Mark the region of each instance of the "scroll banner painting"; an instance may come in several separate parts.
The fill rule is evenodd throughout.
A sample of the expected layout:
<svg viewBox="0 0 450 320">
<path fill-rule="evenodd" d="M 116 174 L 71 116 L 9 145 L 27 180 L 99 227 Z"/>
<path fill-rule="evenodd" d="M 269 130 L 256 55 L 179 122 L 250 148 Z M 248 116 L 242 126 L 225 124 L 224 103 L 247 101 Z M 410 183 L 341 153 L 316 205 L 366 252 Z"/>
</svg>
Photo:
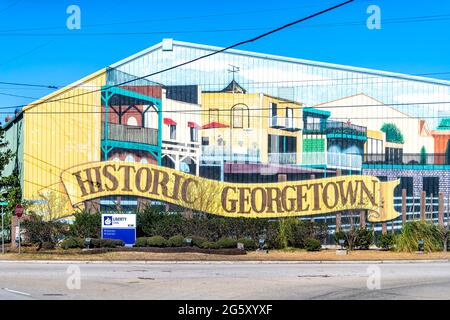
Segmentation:
<svg viewBox="0 0 450 320">
<path fill-rule="evenodd" d="M 163 201 L 197 211 L 228 217 L 273 218 L 323 215 L 346 210 L 368 210 L 368 221 L 373 222 L 383 222 L 393 220 L 401 214 L 394 209 L 394 190 L 400 181 L 381 182 L 377 177 L 356 175 L 309 180 L 261 184 L 240 184 L 220 182 L 191 175 L 169 168 L 149 164 L 133 163 L 122 163 L 111 161 L 81 164 L 66 170 L 61 174 L 61 179 L 73 206 L 78 206 L 86 201 L 108 196 L 132 196 Z"/>
</svg>

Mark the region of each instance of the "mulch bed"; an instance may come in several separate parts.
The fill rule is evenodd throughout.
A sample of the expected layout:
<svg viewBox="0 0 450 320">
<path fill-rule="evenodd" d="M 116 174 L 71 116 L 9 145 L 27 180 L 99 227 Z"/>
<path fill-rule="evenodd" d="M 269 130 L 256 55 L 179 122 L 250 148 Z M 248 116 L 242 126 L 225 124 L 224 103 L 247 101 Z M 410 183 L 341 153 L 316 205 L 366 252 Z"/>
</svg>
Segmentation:
<svg viewBox="0 0 450 320">
<path fill-rule="evenodd" d="M 50 250 L 42 249 L 38 251 L 36 247 L 27 247 L 22 249 L 22 253 L 44 254 L 57 255 L 63 255 L 84 254 L 88 255 L 93 254 L 100 254 L 110 252 L 139 252 L 162 253 L 200 253 L 205 254 L 228 255 L 245 255 L 247 254 L 245 250 L 235 248 L 231 249 L 205 249 L 194 247 L 167 247 L 163 248 L 155 247 L 128 247 L 106 248 L 81 249 L 55 250 Z M 12 253 L 17 253 L 17 250 L 6 250 L 7 252 Z"/>
</svg>

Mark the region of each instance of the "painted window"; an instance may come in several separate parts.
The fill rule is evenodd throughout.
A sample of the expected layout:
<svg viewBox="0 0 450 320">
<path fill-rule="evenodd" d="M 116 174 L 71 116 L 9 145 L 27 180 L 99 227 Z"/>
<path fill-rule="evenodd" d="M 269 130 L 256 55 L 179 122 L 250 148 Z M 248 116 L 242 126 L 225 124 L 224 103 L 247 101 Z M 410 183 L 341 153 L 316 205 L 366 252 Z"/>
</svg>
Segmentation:
<svg viewBox="0 0 450 320">
<path fill-rule="evenodd" d="M 240 106 L 237 106 L 232 109 L 232 116 L 233 124 L 233 128 L 243 128 L 244 109 L 244 108 Z"/>
<path fill-rule="evenodd" d="M 389 164 L 402 164 L 403 160 L 403 149 L 397 148 L 392 148 L 386 147 L 385 156 L 385 162 Z"/>
<path fill-rule="evenodd" d="M 286 109 L 286 127 L 289 128 L 293 128 L 293 109 L 288 107 Z"/>
<path fill-rule="evenodd" d="M 132 155 L 127 155 L 126 159 L 125 157 L 125 162 L 135 162 L 134 156 Z"/>
<path fill-rule="evenodd" d="M 268 153 L 296 153 L 297 147 L 297 141 L 296 137 L 283 136 L 275 135 L 269 135 L 268 140 Z"/>
<path fill-rule="evenodd" d="M 148 164 L 148 160 L 146 158 L 142 158 L 140 161 L 140 163 L 147 164 Z"/>
<path fill-rule="evenodd" d="M 132 126 L 136 126 L 138 125 L 137 120 L 136 118 L 132 116 L 133 117 L 129 117 L 127 120 L 127 125 Z"/>
<path fill-rule="evenodd" d="M 400 180 L 400 184 L 395 190 L 395 196 L 399 197 L 402 196 L 402 190 L 405 189 L 407 197 L 412 197 L 413 195 L 414 190 L 413 187 L 413 177 L 408 177 L 402 176 L 404 177 L 398 177 Z"/>
<path fill-rule="evenodd" d="M 219 109 L 210 109 L 209 112 L 209 121 L 210 123 L 215 122 L 219 122 Z"/>
<path fill-rule="evenodd" d="M 270 107 L 271 111 L 272 122 L 272 126 L 276 126 L 277 124 L 277 104 L 275 103 L 271 103 Z"/>
<path fill-rule="evenodd" d="M 306 130 L 319 131 L 321 130 L 321 127 L 322 119 L 318 117 L 307 116 L 306 121 Z"/>
<path fill-rule="evenodd" d="M 198 142 L 198 128 L 192 127 L 190 129 L 190 141 L 193 142 Z"/>
<path fill-rule="evenodd" d="M 423 191 L 425 191 L 427 197 L 433 195 L 433 197 L 437 198 L 439 193 L 439 177 L 423 177 Z"/>
<path fill-rule="evenodd" d="M 176 140 L 176 125 L 169 125 L 170 135 L 170 139 L 172 140 Z"/>
</svg>

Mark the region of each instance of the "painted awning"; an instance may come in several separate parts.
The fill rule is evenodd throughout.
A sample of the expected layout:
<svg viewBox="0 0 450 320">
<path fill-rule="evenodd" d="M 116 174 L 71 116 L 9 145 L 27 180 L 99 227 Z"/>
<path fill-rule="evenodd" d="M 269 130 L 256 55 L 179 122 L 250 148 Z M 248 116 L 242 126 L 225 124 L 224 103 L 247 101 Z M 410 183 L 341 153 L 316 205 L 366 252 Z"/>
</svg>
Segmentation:
<svg viewBox="0 0 450 320">
<path fill-rule="evenodd" d="M 188 127 L 191 128 L 200 128 L 200 127 L 197 123 L 189 121 L 188 123 Z"/>
<path fill-rule="evenodd" d="M 227 128 L 230 126 L 217 122 L 212 122 L 210 123 L 203 126 L 202 125 L 202 129 L 206 129 L 223 128 Z"/>
<path fill-rule="evenodd" d="M 163 121 L 164 124 L 167 125 L 177 125 L 177 124 L 173 119 L 169 118 L 164 118 Z"/>
</svg>

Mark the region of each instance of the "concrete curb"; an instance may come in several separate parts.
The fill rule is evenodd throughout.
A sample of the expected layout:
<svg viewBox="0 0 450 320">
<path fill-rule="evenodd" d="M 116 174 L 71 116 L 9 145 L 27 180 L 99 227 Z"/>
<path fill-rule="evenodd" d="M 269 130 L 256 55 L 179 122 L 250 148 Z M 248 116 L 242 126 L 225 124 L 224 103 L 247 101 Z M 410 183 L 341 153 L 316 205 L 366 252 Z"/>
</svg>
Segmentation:
<svg viewBox="0 0 450 320">
<path fill-rule="evenodd" d="M 25 263 L 48 264 L 146 264 L 150 265 L 173 264 L 226 264 L 230 265 L 235 264 L 248 264 L 252 265 L 261 264 L 300 264 L 298 265 L 307 264 L 400 264 L 423 263 L 449 263 L 450 259 L 434 259 L 432 260 L 372 260 L 352 260 L 344 261 L 346 260 L 334 261 L 284 261 L 280 260 L 274 261 L 153 261 L 149 260 L 145 261 L 141 260 L 133 261 L 91 261 L 79 260 L 81 261 L 73 260 L 0 260 L 0 264 L 5 263 Z"/>
</svg>

